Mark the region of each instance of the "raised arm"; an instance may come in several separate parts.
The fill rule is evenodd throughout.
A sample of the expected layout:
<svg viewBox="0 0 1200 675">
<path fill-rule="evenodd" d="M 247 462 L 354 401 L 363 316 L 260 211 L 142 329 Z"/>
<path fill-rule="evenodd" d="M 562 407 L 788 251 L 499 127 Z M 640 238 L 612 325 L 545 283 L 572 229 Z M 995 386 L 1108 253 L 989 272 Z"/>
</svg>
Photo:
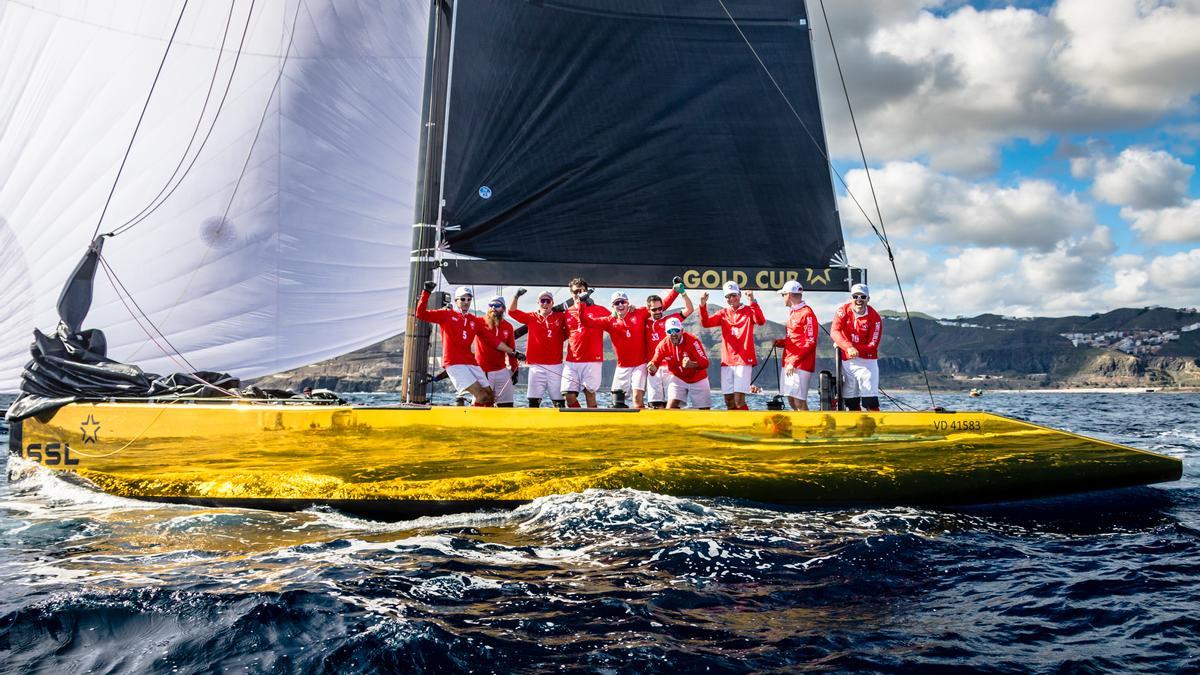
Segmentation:
<svg viewBox="0 0 1200 675">
<path fill-rule="evenodd" d="M 684 305 L 684 310 L 679 315 L 681 321 L 687 318 L 693 314 L 695 307 L 691 299 L 685 291 L 680 294 L 683 299 Z"/>
<path fill-rule="evenodd" d="M 707 292 L 701 295 L 699 307 L 700 321 L 702 326 L 708 328 L 718 327 L 722 324 L 719 316 L 709 317 L 707 304 L 708 294 Z"/>
<path fill-rule="evenodd" d="M 513 306 L 508 310 L 508 314 L 515 320 L 526 325 L 534 321 L 534 317 L 533 313 L 520 310 Z M 513 303 L 515 306 L 516 300 L 514 299 Z"/>
<path fill-rule="evenodd" d="M 752 309 L 755 324 L 761 326 L 766 324 L 766 318 L 760 305 L 754 297 L 750 294 L 750 305 Z"/>
<path fill-rule="evenodd" d="M 432 310 L 428 308 L 428 304 L 431 297 L 431 290 L 428 286 L 434 282 L 427 282 L 426 286 L 422 291 L 415 309 L 415 316 L 419 319 L 431 323 L 440 324 L 443 320 L 448 310 L 444 309 Z"/>
</svg>

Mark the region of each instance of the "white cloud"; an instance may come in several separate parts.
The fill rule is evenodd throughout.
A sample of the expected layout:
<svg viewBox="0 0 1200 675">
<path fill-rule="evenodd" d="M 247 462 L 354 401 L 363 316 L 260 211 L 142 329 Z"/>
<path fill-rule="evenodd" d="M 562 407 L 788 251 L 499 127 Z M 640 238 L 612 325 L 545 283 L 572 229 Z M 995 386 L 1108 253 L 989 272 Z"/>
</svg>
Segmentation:
<svg viewBox="0 0 1200 675">
<path fill-rule="evenodd" d="M 996 146 L 1016 136 L 1040 142 L 1052 133 L 1082 133 L 1147 124 L 1167 112 L 1185 108 L 1200 91 L 1200 1 L 1188 0 L 1061 0 L 1046 12 L 1011 7 L 981 11 L 967 5 L 941 16 L 922 9 L 939 3 L 846 1 L 830 5 L 834 30 L 868 154 L 878 160 L 926 156 L 934 168 L 982 173 L 996 167 Z M 814 34 L 831 145 L 835 155 L 848 157 L 856 154 L 837 75 L 819 12 L 813 12 Z M 862 17 L 883 6 L 890 10 L 870 19 Z"/>
<path fill-rule="evenodd" d="M 890 235 L 914 235 L 918 241 L 946 246 L 1009 246 L 1049 251 L 1064 239 L 1090 230 L 1095 222 L 1092 209 L 1072 193 L 1063 194 L 1051 183 L 1039 180 L 1024 180 L 1011 187 L 987 183 L 976 183 L 935 172 L 917 162 L 893 162 L 871 173 Z M 857 234 L 868 232 L 866 222 L 858 208 L 849 198 L 842 198 L 841 209 L 844 221 Z M 851 190 L 865 208 L 870 208 L 870 192 L 864 171 L 856 170 L 845 175 Z"/>
<path fill-rule="evenodd" d="M 1163 289 L 1173 289 L 1200 290 L 1200 249 L 1193 250 L 1155 258 L 1147 267 L 1150 279 L 1155 285 Z"/>
<path fill-rule="evenodd" d="M 1130 221 L 1134 230 L 1138 231 L 1144 240 L 1152 243 L 1200 241 L 1200 200 L 1190 200 L 1182 206 L 1153 210 L 1142 210 L 1127 208 L 1121 210 L 1122 217 Z"/>
<path fill-rule="evenodd" d="M 1095 177 L 1092 193 L 1106 202 L 1139 210 L 1156 209 L 1179 206 L 1187 197 L 1189 181 L 1196 169 L 1164 151 L 1138 147 L 1126 148 L 1116 159 L 1098 159 L 1093 161 Z"/>
</svg>

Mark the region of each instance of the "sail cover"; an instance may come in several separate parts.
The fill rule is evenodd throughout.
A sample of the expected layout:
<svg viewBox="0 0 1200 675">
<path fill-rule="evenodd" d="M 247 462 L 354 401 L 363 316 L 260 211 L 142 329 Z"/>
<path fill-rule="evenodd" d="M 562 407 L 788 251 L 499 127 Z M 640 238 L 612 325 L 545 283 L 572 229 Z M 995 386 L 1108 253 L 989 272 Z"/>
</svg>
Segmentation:
<svg viewBox="0 0 1200 675">
<path fill-rule="evenodd" d="M 192 367 L 250 377 L 319 361 L 392 336 L 403 328 L 429 6 L 427 0 L 220 0 L 188 3 L 100 231 L 114 231 L 157 203 L 146 217 L 106 244 L 103 256 L 130 297 L 120 301 L 105 270 L 97 274 L 96 295 L 85 327 L 104 330 L 112 357 L 159 373 L 192 368 L 163 354 L 177 349 Z M 74 265 L 87 248 L 184 2 L 149 0 L 97 3 L 80 0 L 33 0 L 0 4 L 0 391 L 14 391 L 35 329 L 54 330 L 56 299 Z M 161 338 L 133 320 L 139 306 L 162 332 Z"/>
<path fill-rule="evenodd" d="M 512 0 L 509 2 L 457 2 L 446 152 L 444 223 L 450 252 L 489 260 L 581 264 L 645 263 L 666 266 L 828 268 L 843 246 L 825 148 L 803 0 L 741 0 L 725 2 L 735 21 L 731 21 L 717 0 Z M 741 35 L 739 27 L 786 96 L 781 95 Z M 633 276 L 602 281 L 606 285 L 636 284 Z"/>
</svg>

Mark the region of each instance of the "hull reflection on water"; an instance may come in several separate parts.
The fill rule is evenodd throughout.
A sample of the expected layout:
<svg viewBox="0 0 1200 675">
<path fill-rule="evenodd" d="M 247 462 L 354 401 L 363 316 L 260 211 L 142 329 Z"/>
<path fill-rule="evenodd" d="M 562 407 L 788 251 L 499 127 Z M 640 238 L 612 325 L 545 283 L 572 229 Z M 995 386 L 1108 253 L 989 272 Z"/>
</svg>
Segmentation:
<svg viewBox="0 0 1200 675">
<path fill-rule="evenodd" d="M 321 504 L 378 517 L 404 517 L 517 504 L 548 495 L 599 489 L 631 488 L 678 496 L 727 497 L 783 504 L 877 503 L 981 503 L 1170 481 L 1181 476 L 1180 460 L 986 413 L 698 411 L 579 411 L 461 408 L 406 409 L 294 405 L 99 403 L 68 405 L 45 418 L 24 420 L 9 440 L 12 451 L 54 469 L 74 471 L 108 493 L 144 499 L 293 510 Z"/>
</svg>

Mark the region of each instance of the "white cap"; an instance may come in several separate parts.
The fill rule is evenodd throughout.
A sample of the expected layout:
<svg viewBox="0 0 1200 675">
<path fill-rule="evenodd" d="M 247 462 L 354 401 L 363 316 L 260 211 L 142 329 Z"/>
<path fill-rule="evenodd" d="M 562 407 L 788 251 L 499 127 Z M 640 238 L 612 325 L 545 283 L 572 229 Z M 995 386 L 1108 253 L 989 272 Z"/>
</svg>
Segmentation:
<svg viewBox="0 0 1200 675">
<path fill-rule="evenodd" d="M 539 300 L 542 298 L 550 298 L 552 301 L 554 298 L 553 294 L 549 291 L 544 291 L 538 295 Z"/>
<path fill-rule="evenodd" d="M 779 294 L 789 294 L 802 293 L 804 290 L 799 282 L 795 280 L 788 280 L 779 290 Z"/>
<path fill-rule="evenodd" d="M 459 286 L 455 291 L 454 298 L 457 299 L 461 298 L 465 296 L 474 297 L 474 295 L 470 288 L 465 286 Z"/>
<path fill-rule="evenodd" d="M 611 295 L 611 303 L 614 303 L 618 300 L 625 300 L 627 303 L 629 299 L 627 293 L 620 291 L 614 291 Z"/>
<path fill-rule="evenodd" d="M 742 293 L 737 283 L 732 281 L 727 281 L 723 286 L 723 295 L 738 294 Z"/>
<path fill-rule="evenodd" d="M 676 317 L 669 317 L 664 326 L 664 330 L 669 333 L 674 330 L 682 331 L 682 324 L 680 320 Z"/>
<path fill-rule="evenodd" d="M 506 303 L 503 297 L 497 294 L 488 301 L 488 305 L 498 303 L 504 307 L 506 307 Z"/>
<path fill-rule="evenodd" d="M 869 297 L 870 297 L 869 287 L 865 284 L 853 284 L 850 289 L 850 294 L 852 295 L 860 293 Z"/>
</svg>

